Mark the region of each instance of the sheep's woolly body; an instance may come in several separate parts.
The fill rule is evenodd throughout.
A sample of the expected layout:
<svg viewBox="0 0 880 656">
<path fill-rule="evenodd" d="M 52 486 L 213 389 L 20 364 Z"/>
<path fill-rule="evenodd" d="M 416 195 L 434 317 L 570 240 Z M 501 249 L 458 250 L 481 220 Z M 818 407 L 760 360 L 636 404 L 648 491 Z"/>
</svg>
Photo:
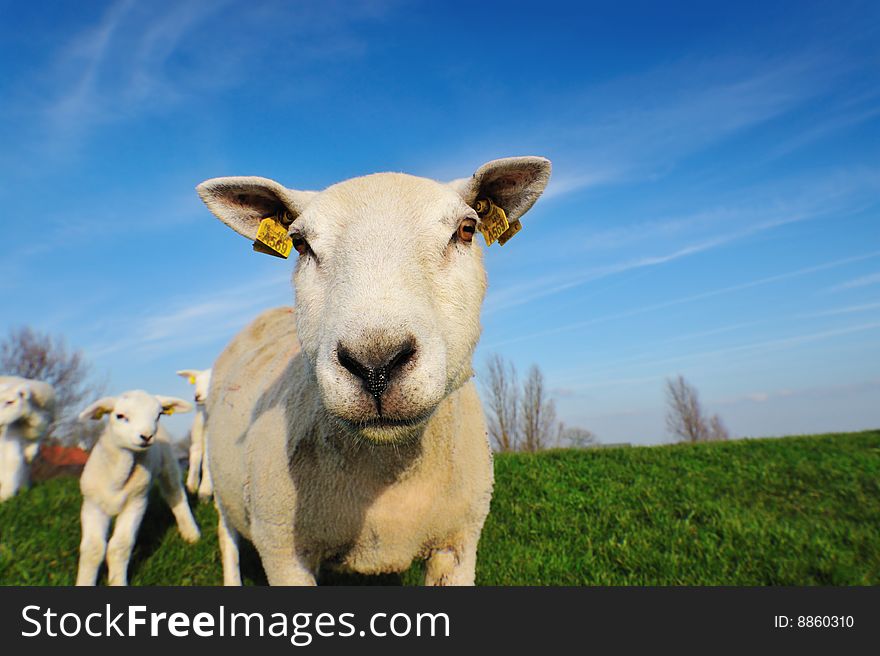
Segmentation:
<svg viewBox="0 0 880 656">
<path fill-rule="evenodd" d="M 55 396 L 53 388 L 48 383 L 10 376 L 1 376 L 0 381 L 0 501 L 7 500 L 28 485 L 29 479 L 28 465 L 37 454 L 40 440 L 45 436 L 54 418 L 55 406 Z"/>
<path fill-rule="evenodd" d="M 180 473 L 167 432 L 161 427 L 155 438 L 156 444 L 145 452 L 136 453 L 118 448 L 100 438 L 91 452 L 80 479 L 80 488 L 84 498 L 112 517 L 118 515 L 131 501 L 147 495 L 154 480 L 159 480 L 166 488 L 178 478 Z"/>
<path fill-rule="evenodd" d="M 156 424 L 155 413 L 162 408 L 156 400 L 155 409 L 147 408 L 144 413 L 152 423 L 151 445 L 143 450 L 132 450 L 121 435 L 114 433 L 114 425 L 108 424 L 92 450 L 80 479 L 80 487 L 83 497 L 81 513 L 82 537 L 80 545 L 80 557 L 76 585 L 96 584 L 98 571 L 106 555 L 109 585 L 126 585 L 129 559 L 148 502 L 150 489 L 154 481 L 158 482 L 161 493 L 170 506 L 182 537 L 189 542 L 198 541 L 200 533 L 190 510 L 181 481 L 181 475 L 167 432 Z M 102 402 L 110 402 L 114 399 L 103 399 L 82 413 L 81 417 L 99 419 L 102 414 L 113 412 L 112 402 L 94 413 L 92 409 Z M 113 517 L 115 521 L 112 537 L 107 541 L 108 528 Z M 185 401 L 180 407 L 190 407 Z"/>
<path fill-rule="evenodd" d="M 481 407 L 472 381 L 451 394 L 439 406 L 419 440 L 407 445 L 354 444 L 349 436 L 336 431 L 323 415 L 318 391 L 303 370 L 307 366 L 298 350 L 293 308 L 280 308 L 264 313 L 235 338 L 216 361 L 210 397 L 208 426 L 215 494 L 227 524 L 258 544 L 271 583 L 312 583 L 321 563 L 365 573 L 397 572 L 406 569 L 414 558 L 428 558 L 428 583 L 472 584 L 472 566 L 461 569 L 455 565 L 475 558 L 476 543 L 489 508 L 493 480 L 491 456 Z M 464 572 L 469 578 L 455 579 L 456 572 Z M 289 516 L 278 512 L 288 508 Z"/>
</svg>

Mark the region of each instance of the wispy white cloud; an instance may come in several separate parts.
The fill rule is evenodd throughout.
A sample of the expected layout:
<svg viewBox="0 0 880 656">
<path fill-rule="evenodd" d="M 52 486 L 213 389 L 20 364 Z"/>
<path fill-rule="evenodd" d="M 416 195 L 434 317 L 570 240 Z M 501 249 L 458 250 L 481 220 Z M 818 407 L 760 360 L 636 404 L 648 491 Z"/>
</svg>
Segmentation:
<svg viewBox="0 0 880 656">
<path fill-rule="evenodd" d="M 44 117 L 41 131 L 54 156 L 75 148 L 96 128 L 112 122 L 130 121 L 199 103 L 208 94 L 237 86 L 247 81 L 251 68 L 286 69 L 332 56 L 354 57 L 364 53 L 364 41 L 354 36 L 353 25 L 378 18 L 395 8 L 396 1 L 306 4 L 254 3 L 239 6 L 229 0 L 210 2 L 187 0 L 144 4 L 128 0 L 118 0 L 109 5 L 95 24 L 85 26 L 58 46 L 50 66 L 37 77 L 44 89 L 36 95 L 32 84 L 20 81 L 21 93 L 3 100 L 8 104 L 27 107 L 31 115 Z M 260 93 L 272 93 L 275 101 L 280 91 L 261 88 Z M 42 144 L 32 152 L 45 150 Z"/>
<path fill-rule="evenodd" d="M 781 142 L 777 147 L 770 151 L 768 159 L 773 159 L 788 155 L 814 143 L 818 142 L 867 122 L 880 116 L 877 91 L 873 89 L 868 92 L 854 97 L 846 97 L 839 106 L 823 113 L 813 124 Z"/>
<path fill-rule="evenodd" d="M 581 329 L 598 324 L 631 317 L 675 306 L 686 304 L 741 291 L 826 270 L 869 259 L 880 257 L 880 250 L 837 260 L 776 275 L 683 297 L 659 303 L 642 306 L 626 311 L 555 327 L 550 329 L 516 337 L 493 343 L 487 348 L 496 348 L 501 346 Z"/>
<path fill-rule="evenodd" d="M 520 124 L 512 125 L 509 134 L 490 136 L 491 143 L 457 144 L 446 162 L 436 162 L 436 155 L 423 166 L 428 174 L 443 180 L 459 177 L 471 166 L 514 148 L 525 153 L 551 155 L 556 170 L 545 195 L 548 199 L 558 198 L 603 185 L 659 179 L 674 169 L 680 160 L 732 136 L 779 117 L 828 90 L 837 69 L 834 63 L 814 53 L 769 60 L 750 59 L 742 57 L 707 57 L 699 61 L 684 58 L 646 71 L 579 89 L 544 95 L 532 111 L 535 116 L 553 116 L 551 121 L 530 120 L 526 137 Z"/>
<path fill-rule="evenodd" d="M 485 311 L 487 315 L 565 291 L 614 275 L 636 270 L 659 266 L 721 247 L 775 228 L 823 216 L 825 211 L 790 214 L 751 225 L 739 230 L 725 233 L 683 246 L 671 252 L 659 255 L 645 256 L 587 270 L 551 275 L 504 287 L 497 291 L 491 289 L 487 299 Z"/>
<path fill-rule="evenodd" d="M 601 186 L 622 180 L 617 171 L 610 169 L 596 169 L 588 171 L 578 171 L 559 174 L 552 177 L 552 182 L 548 186 L 542 197 L 545 200 L 594 187 Z"/>
<path fill-rule="evenodd" d="M 664 240 L 673 243 L 689 237 L 690 241 L 662 254 L 628 258 L 619 262 L 583 270 L 566 271 L 521 278 L 520 282 L 490 288 L 485 307 L 486 316 L 549 296 L 561 293 L 613 275 L 660 266 L 731 244 L 775 229 L 802 222 L 847 216 L 877 204 L 877 192 L 880 188 L 880 172 L 876 168 L 858 168 L 827 171 L 818 176 L 799 177 L 740 191 L 748 202 L 713 207 L 682 216 L 641 221 L 584 237 L 583 221 L 569 221 L 572 227 L 567 231 L 554 231 L 552 237 L 538 237 L 561 258 L 570 260 L 589 251 L 635 250 L 634 246 Z M 719 226 L 740 225 L 739 229 L 718 233 Z M 694 235 L 715 232 L 695 241 Z"/>
<path fill-rule="evenodd" d="M 852 289 L 859 288 L 871 285 L 880 284 L 880 272 L 876 272 L 868 275 L 853 279 L 831 287 L 825 291 L 832 293 Z"/>
<path fill-rule="evenodd" d="M 741 57 L 707 59 L 703 61 L 681 60 L 641 74 L 620 78 L 584 91 L 581 100 L 554 99 L 557 105 L 572 108 L 571 114 L 555 122 L 539 133 L 543 141 L 559 141 L 563 164 L 572 171 L 614 170 L 615 178 L 643 179 L 661 176 L 673 168 L 678 160 L 733 135 L 785 114 L 827 90 L 832 81 L 836 66 L 826 58 L 808 54 L 768 61 L 750 61 Z M 557 195 L 578 190 L 578 186 L 563 184 Z"/>
<path fill-rule="evenodd" d="M 880 302 L 877 302 L 830 309 L 811 313 L 800 314 L 797 318 L 814 318 L 864 312 L 880 309 Z"/>
<path fill-rule="evenodd" d="M 638 363 L 640 370 L 661 367 L 668 367 L 686 362 L 698 361 L 727 356 L 740 356 L 797 347 L 802 345 L 848 335 L 880 330 L 880 322 L 870 322 L 862 324 L 829 330 L 796 335 L 769 340 L 762 340 L 723 348 L 687 353 L 675 356 L 650 360 L 643 360 Z M 611 384 L 619 384 L 623 385 L 657 381 L 675 373 L 666 369 L 654 375 L 636 378 L 610 379 Z M 553 384 L 567 384 L 570 380 L 583 379 L 586 374 L 592 377 L 601 372 L 581 371 L 576 376 L 559 377 L 552 380 Z M 607 382 L 604 378 L 594 382 L 575 386 L 571 389 L 578 391 L 604 386 Z M 613 374 L 623 370 L 607 369 L 600 373 L 604 375 Z M 713 369 L 718 375 L 718 367 Z"/>
<path fill-rule="evenodd" d="M 286 303 L 292 305 L 292 292 L 290 286 L 290 271 L 285 271 L 274 275 L 261 277 L 221 291 L 214 290 L 200 294 L 188 293 L 166 299 L 162 305 L 134 315 L 118 314 L 109 327 L 109 337 L 86 348 L 89 357 L 100 358 L 118 354 L 123 351 L 130 354 L 146 353 L 160 355 L 178 352 L 209 343 L 225 341 L 257 315 L 260 310 Z"/>
<path fill-rule="evenodd" d="M 557 227 L 552 236 L 556 252 L 568 255 L 625 249 L 660 240 L 693 239 L 701 234 L 706 238 L 730 226 L 739 226 L 741 230 L 764 230 L 806 220 L 848 216 L 877 205 L 880 188 L 880 169 L 868 167 L 844 167 L 803 175 L 795 175 L 724 192 L 733 199 L 728 202 L 713 201 L 713 205 L 684 214 L 627 221 L 623 226 L 618 219 L 605 221 L 615 227 L 585 231 L 584 225 L 594 225 L 604 217 L 565 218 L 564 227 Z"/>
<path fill-rule="evenodd" d="M 93 120 L 101 107 L 95 98 L 97 91 L 99 75 L 112 42 L 121 24 L 134 5 L 134 0 L 120 0 L 110 5 L 98 25 L 74 36 L 59 58 L 66 68 L 79 71 L 78 75 L 73 76 L 67 81 L 67 85 L 61 87 L 57 96 L 44 110 L 56 127 L 71 129 L 75 126 Z"/>
<path fill-rule="evenodd" d="M 754 392 L 730 397 L 718 398 L 711 401 L 714 406 L 732 406 L 746 402 L 751 403 L 765 403 L 780 399 L 799 398 L 807 399 L 816 398 L 827 399 L 830 395 L 858 393 L 864 391 L 871 391 L 880 387 L 880 379 L 871 379 L 852 383 L 833 385 L 811 386 L 797 389 L 785 388 L 767 391 Z"/>
</svg>

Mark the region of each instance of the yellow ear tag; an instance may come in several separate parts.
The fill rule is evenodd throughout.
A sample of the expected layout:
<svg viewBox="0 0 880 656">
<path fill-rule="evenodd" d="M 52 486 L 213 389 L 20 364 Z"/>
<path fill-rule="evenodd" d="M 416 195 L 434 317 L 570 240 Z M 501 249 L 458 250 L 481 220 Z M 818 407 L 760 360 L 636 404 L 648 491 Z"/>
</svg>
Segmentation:
<svg viewBox="0 0 880 656">
<path fill-rule="evenodd" d="M 515 222 L 510 223 L 509 227 L 503 234 L 499 236 L 498 241 L 499 245 L 503 246 L 508 241 L 516 234 L 522 229 L 522 223 L 518 220 L 513 221 Z"/>
<path fill-rule="evenodd" d="M 290 254 L 292 249 L 292 240 L 289 235 L 287 230 L 276 217 L 266 217 L 260 223 L 256 238 L 253 245 L 255 251 L 283 258 L 287 258 Z"/>
<path fill-rule="evenodd" d="M 494 204 L 491 200 L 483 198 L 476 201 L 475 208 L 480 220 L 477 226 L 480 231 L 483 235 L 488 247 L 492 244 L 508 231 L 510 227 L 505 211 L 500 207 Z"/>
<path fill-rule="evenodd" d="M 195 384 L 196 380 L 194 376 L 189 376 L 188 380 L 190 384 Z"/>
<path fill-rule="evenodd" d="M 163 414 L 167 415 L 165 416 L 170 416 L 174 414 L 174 410 L 173 406 L 163 410 Z"/>
</svg>

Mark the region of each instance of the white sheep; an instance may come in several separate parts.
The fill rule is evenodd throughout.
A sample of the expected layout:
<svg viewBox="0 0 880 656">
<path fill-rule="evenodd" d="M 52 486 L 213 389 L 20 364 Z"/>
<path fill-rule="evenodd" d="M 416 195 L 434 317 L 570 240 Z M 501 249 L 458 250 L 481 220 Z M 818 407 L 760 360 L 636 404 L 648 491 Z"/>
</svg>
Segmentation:
<svg viewBox="0 0 880 656">
<path fill-rule="evenodd" d="M 182 485 L 180 472 L 167 433 L 159 424 L 160 417 L 177 411 L 188 412 L 193 408 L 189 402 L 176 398 L 152 395 L 136 389 L 114 397 L 101 398 L 80 413 L 80 420 L 98 420 L 109 414 L 109 421 L 91 452 L 80 480 L 83 499 L 81 514 L 82 536 L 76 585 L 95 585 L 99 568 L 106 554 L 109 585 L 126 585 L 129 559 L 147 504 L 152 481 L 157 478 L 163 496 L 171 508 L 181 535 L 188 542 L 196 542 L 201 535 L 193 517 Z M 108 544 L 107 536 L 110 520 L 116 518 L 113 533 Z"/>
<path fill-rule="evenodd" d="M 29 465 L 35 457 L 39 449 L 40 440 L 45 436 L 54 418 L 55 406 L 55 395 L 53 387 L 48 383 L 11 376 L 2 376 L 0 380 L 0 502 L 7 500 L 29 484 Z"/>
<path fill-rule="evenodd" d="M 492 460 L 481 404 L 471 377 L 473 353 L 480 333 L 480 309 L 487 285 L 481 250 L 473 235 L 503 209 L 514 233 L 519 219 L 542 194 L 550 175 L 550 162 L 540 157 L 499 159 L 481 166 L 472 177 L 447 184 L 403 174 L 383 173 L 344 181 L 319 192 L 295 191 L 266 178 L 248 177 L 210 179 L 197 187 L 201 198 L 219 219 L 250 240 L 268 216 L 290 233 L 299 258 L 293 278 L 298 308 L 268 310 L 234 338 L 214 364 L 206 433 L 216 503 L 220 514 L 219 533 L 225 584 L 239 584 L 238 535 L 254 542 L 270 584 L 314 584 L 322 566 L 370 574 L 404 571 L 415 558 L 427 560 L 425 583 L 436 585 L 473 585 L 477 544 L 489 508 L 493 482 Z"/>
<path fill-rule="evenodd" d="M 213 496 L 213 489 L 205 446 L 204 431 L 206 408 L 211 376 L 211 369 L 204 370 L 186 369 L 177 371 L 178 376 L 187 378 L 190 384 L 194 385 L 194 398 L 196 405 L 196 412 L 191 431 L 191 441 L 188 470 L 186 478 L 186 488 L 194 495 L 197 491 L 200 500 L 207 501 Z"/>
</svg>

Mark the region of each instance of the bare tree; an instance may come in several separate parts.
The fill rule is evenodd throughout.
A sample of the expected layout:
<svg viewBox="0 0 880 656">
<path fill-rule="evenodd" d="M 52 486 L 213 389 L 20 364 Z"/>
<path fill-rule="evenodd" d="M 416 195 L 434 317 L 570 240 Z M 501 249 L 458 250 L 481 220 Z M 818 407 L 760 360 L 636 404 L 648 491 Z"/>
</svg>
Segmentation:
<svg viewBox="0 0 880 656">
<path fill-rule="evenodd" d="M 13 328 L 0 343 L 0 374 L 11 375 L 48 382 L 56 389 L 56 419 L 50 431 L 50 439 L 67 443 L 83 441 L 89 444 L 95 439 L 94 427 L 83 427 L 76 419 L 78 412 L 85 403 L 101 395 L 103 386 L 95 383 L 92 376 L 92 369 L 81 351 L 69 351 L 62 337 L 55 337 L 35 331 L 29 327 Z"/>
<path fill-rule="evenodd" d="M 722 441 L 730 439 L 729 432 L 718 414 L 712 416 L 709 422 L 708 429 L 708 439 L 712 441 Z"/>
<path fill-rule="evenodd" d="M 554 401 L 547 396 L 544 384 L 543 375 L 537 365 L 532 365 L 526 379 L 523 384 L 521 420 L 522 442 L 522 450 L 533 452 L 547 448 L 550 444 L 554 433 L 558 435 L 555 405 Z"/>
<path fill-rule="evenodd" d="M 697 390 L 680 375 L 674 379 L 666 379 L 666 391 L 668 408 L 666 420 L 667 427 L 670 432 L 687 442 L 696 442 L 728 439 L 729 435 L 719 416 L 715 414 L 708 422 L 703 415 Z"/>
<path fill-rule="evenodd" d="M 486 369 L 487 377 L 484 384 L 485 394 L 489 411 L 488 422 L 489 434 L 497 451 L 504 452 L 515 451 L 519 448 L 520 438 L 519 414 L 520 392 L 515 366 L 511 363 L 506 363 L 499 354 L 495 354 L 487 360 Z"/>
<path fill-rule="evenodd" d="M 595 444 L 597 440 L 595 435 L 590 431 L 581 427 L 574 426 L 572 427 L 567 427 L 560 423 L 560 443 L 575 448 L 585 448 Z"/>
<path fill-rule="evenodd" d="M 536 451 L 559 445 L 580 447 L 595 441 L 594 435 L 585 429 L 577 427 L 567 427 L 557 419 L 555 404 L 546 390 L 542 373 L 538 365 L 532 365 L 524 382 L 520 385 L 515 367 L 498 354 L 494 354 L 486 360 L 485 377 L 482 381 L 483 395 L 487 412 L 488 431 L 495 450 L 500 452 L 519 451 Z"/>
</svg>

